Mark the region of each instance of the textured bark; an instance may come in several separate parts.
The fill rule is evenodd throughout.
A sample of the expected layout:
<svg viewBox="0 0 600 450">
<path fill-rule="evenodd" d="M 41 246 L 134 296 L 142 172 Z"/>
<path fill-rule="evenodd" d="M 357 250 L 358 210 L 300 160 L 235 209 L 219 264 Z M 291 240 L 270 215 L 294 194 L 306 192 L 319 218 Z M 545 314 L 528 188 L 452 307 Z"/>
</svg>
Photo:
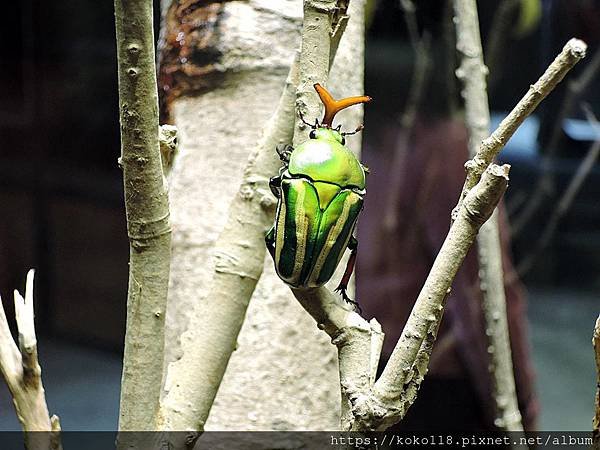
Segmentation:
<svg viewBox="0 0 600 450">
<path fill-rule="evenodd" d="M 342 392 L 348 404 L 343 410 L 342 423 L 344 428 L 355 431 L 384 430 L 401 420 L 416 397 L 420 384 L 426 373 L 431 353 L 444 308 L 444 303 L 454 278 L 481 226 L 492 214 L 507 186 L 509 165 L 498 166 L 489 162 L 484 171 L 480 171 L 482 163 L 492 159 L 510 136 L 539 102 L 532 93 L 547 95 L 574 63 L 565 69 L 565 58 L 575 46 L 579 60 L 585 53 L 585 43 L 572 39 L 542 78 L 532 88 L 494 132 L 483 143 L 472 160 L 467 163 L 467 179 L 457 207 L 453 212 L 454 221 L 437 256 L 400 337 L 380 377 L 373 383 L 371 362 L 377 360 L 381 349 L 380 328 L 376 321 L 369 323 L 346 307 L 325 288 L 313 289 L 294 289 L 294 294 L 316 321 L 319 327 L 329 334 L 338 351 Z"/>
<path fill-rule="evenodd" d="M 482 292 L 482 308 L 484 313 L 486 334 L 488 341 L 489 368 L 492 381 L 492 393 L 495 409 L 495 425 L 504 430 L 511 431 L 523 431 L 517 398 L 507 318 L 506 301 L 498 218 L 498 214 L 496 210 L 482 227 L 477 238 L 480 288 Z M 479 144 L 488 136 L 490 124 L 490 118 L 486 82 L 487 69 L 483 61 L 482 49 L 476 0 L 455 0 L 455 20 L 457 39 L 457 49 L 461 56 L 461 64 L 456 74 L 463 84 L 462 95 L 464 99 L 466 124 L 469 134 L 469 154 L 471 158 L 476 156 Z"/>
<path fill-rule="evenodd" d="M 25 434 L 25 447 L 29 450 L 60 450 L 60 423 L 57 416 L 50 417 L 45 397 L 44 389 L 41 378 L 41 368 L 38 361 L 37 342 L 34 323 L 33 292 L 34 273 L 31 269 L 27 276 L 26 288 L 24 297 L 15 289 L 14 296 L 15 313 L 18 332 L 18 346 L 14 343 L 8 324 L 2 304 L 0 299 L 0 370 L 13 398 L 13 404 L 19 421 Z"/>
<path fill-rule="evenodd" d="M 573 111 L 574 107 L 578 104 L 590 85 L 595 80 L 600 68 L 600 49 L 597 49 L 592 58 L 578 77 L 569 81 L 564 99 L 557 115 L 553 129 L 545 148 L 541 164 L 541 173 L 532 192 L 523 207 L 511 222 L 511 232 L 513 236 L 518 236 L 522 230 L 536 214 L 547 198 L 555 192 L 555 181 L 551 166 L 559 147 L 559 142 L 563 134 L 563 122 Z"/>
<path fill-rule="evenodd" d="M 337 346 L 342 393 L 348 404 L 342 411 L 342 429 L 356 431 L 383 430 L 400 421 L 416 397 L 420 384 L 426 373 L 429 360 L 443 311 L 443 305 L 455 275 L 474 240 L 481 225 L 487 220 L 506 189 L 508 178 L 508 166 L 501 167 L 492 165 L 484 174 L 480 182 L 467 196 L 421 291 L 400 339 L 380 378 L 375 382 L 375 375 L 383 342 L 383 334 L 376 320 L 366 321 L 326 288 L 293 290 L 295 296 L 323 330 L 332 338 L 332 342 Z"/>
<path fill-rule="evenodd" d="M 336 0 L 304 0 L 303 5 L 302 40 L 299 61 L 299 80 L 297 88 L 297 94 L 296 106 L 299 112 L 308 118 L 310 122 L 319 116 L 321 105 L 319 98 L 313 87 L 316 82 L 326 86 L 329 72 L 330 52 L 330 44 L 333 20 L 333 12 L 336 5 Z M 294 133 L 293 145 L 296 146 L 306 139 L 306 125 L 300 120 L 296 120 L 296 126 Z"/>
<path fill-rule="evenodd" d="M 281 281 L 275 276 L 271 259 L 264 260 L 264 234 L 271 224 L 275 201 L 268 190 L 267 181 L 279 168 L 274 143 L 291 143 L 291 131 L 280 130 L 281 124 L 269 124 L 284 134 L 271 135 L 267 130 L 258 146 L 253 145 L 275 107 L 299 41 L 301 6 L 299 0 L 276 3 L 255 2 L 226 2 L 212 27 L 220 38 L 222 84 L 200 96 L 181 95 L 169 106 L 180 133 L 180 153 L 175 157 L 170 182 L 174 233 L 174 248 L 168 324 L 170 346 L 188 323 L 193 324 L 181 337 L 181 347 L 178 353 L 171 353 L 170 360 L 177 359 L 169 367 L 163 404 L 163 424 L 166 429 L 330 429 L 336 427 L 339 419 L 335 350 L 317 331 Z M 356 65 L 362 54 L 362 22 L 358 13 L 355 28 L 360 40 L 341 44 L 335 65 L 344 68 L 337 81 L 345 89 L 362 90 L 362 67 Z M 207 415 L 231 350 L 237 343 L 237 350 L 233 353 L 207 423 Z M 264 266 L 264 272 L 257 286 L 239 337 L 237 331 L 242 324 L 248 298 Z M 281 101 L 279 110 L 292 117 L 295 95 L 293 91 L 290 104 Z M 238 284 L 242 292 L 223 288 L 229 283 Z M 199 195 L 207 185 L 211 187 L 209 195 Z M 231 231 L 243 223 L 242 234 Z M 356 113 L 345 115 L 358 121 Z M 257 27 L 247 27 L 247 23 L 259 23 Z M 243 169 L 251 152 L 250 163 Z"/>
<path fill-rule="evenodd" d="M 471 190 L 465 199 L 434 262 L 427 279 L 417 299 L 399 340 L 383 372 L 374 387 L 374 401 L 367 407 L 375 412 L 384 405 L 388 411 L 383 414 L 367 414 L 358 424 L 359 429 L 384 429 L 399 421 L 404 415 L 416 396 L 417 389 L 410 386 L 411 380 L 418 378 L 417 384 L 426 375 L 428 359 L 444 308 L 444 301 L 450 290 L 452 282 L 482 224 L 489 218 L 505 190 L 508 182 L 508 166 L 491 165 L 483 175 L 479 183 Z"/>
<path fill-rule="evenodd" d="M 561 52 L 550 65 L 535 84 L 531 85 L 527 92 L 491 135 L 482 141 L 475 157 L 466 164 L 467 176 L 459 204 L 470 189 L 474 186 L 481 175 L 526 118 L 534 111 L 537 106 L 554 88 L 574 66 L 578 62 L 585 57 L 587 46 L 583 41 L 573 38 L 567 42 Z"/>
<path fill-rule="evenodd" d="M 164 347 L 164 330 L 169 273 L 171 236 L 167 190 L 163 175 L 159 143 L 158 106 L 154 46 L 152 0 L 115 0 L 115 11 L 119 84 L 119 97 L 122 152 L 120 162 L 123 169 L 124 190 L 130 253 L 127 317 L 120 410 L 119 430 L 123 431 L 156 429 L 155 421 L 161 390 Z"/>
</svg>

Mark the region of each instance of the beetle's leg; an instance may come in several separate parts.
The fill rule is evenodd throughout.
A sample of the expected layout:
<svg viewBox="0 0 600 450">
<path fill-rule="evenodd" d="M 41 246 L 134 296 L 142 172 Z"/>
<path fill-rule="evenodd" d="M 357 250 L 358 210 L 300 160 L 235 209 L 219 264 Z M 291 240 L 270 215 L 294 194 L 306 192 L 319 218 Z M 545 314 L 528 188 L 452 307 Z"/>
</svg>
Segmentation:
<svg viewBox="0 0 600 450">
<path fill-rule="evenodd" d="M 276 150 L 279 156 L 280 160 L 286 163 L 289 163 L 290 157 L 291 154 L 294 149 L 291 145 L 287 144 L 280 144 L 276 145 Z"/>
<path fill-rule="evenodd" d="M 335 291 L 340 293 L 342 297 L 346 302 L 350 303 L 355 306 L 355 307 L 361 315 L 362 311 L 359 304 L 355 301 L 351 300 L 347 295 L 346 291 L 351 276 L 354 269 L 357 254 L 358 242 L 352 235 L 348 244 L 348 249 L 352 250 L 348 260 L 344 274 L 340 282 Z"/>
<path fill-rule="evenodd" d="M 276 198 L 280 198 L 281 178 L 280 176 L 274 176 L 276 177 L 271 177 L 269 180 L 269 186 L 271 190 L 271 191 Z"/>
<path fill-rule="evenodd" d="M 275 233 L 275 227 L 272 227 L 269 231 L 265 236 L 265 243 L 268 251 L 273 259 L 275 258 L 275 244 L 274 246 L 275 241 L 274 237 Z"/>
</svg>

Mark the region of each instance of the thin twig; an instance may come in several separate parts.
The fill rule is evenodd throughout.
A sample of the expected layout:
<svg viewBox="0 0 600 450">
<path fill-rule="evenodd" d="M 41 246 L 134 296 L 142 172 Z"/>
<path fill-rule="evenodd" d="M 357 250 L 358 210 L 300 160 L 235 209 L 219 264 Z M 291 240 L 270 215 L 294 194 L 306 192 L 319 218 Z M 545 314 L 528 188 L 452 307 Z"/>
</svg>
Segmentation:
<svg viewBox="0 0 600 450">
<path fill-rule="evenodd" d="M 476 156 L 465 164 L 467 171 L 467 178 L 459 201 L 459 205 L 466 194 L 477 182 L 482 173 L 493 160 L 523 122 L 535 109 L 540 102 L 546 97 L 573 67 L 577 63 L 585 56 L 587 46 L 583 41 L 573 38 L 566 44 L 561 52 L 550 65 L 536 83 L 530 86 L 529 90 L 514 108 L 504 119 L 493 133 L 481 143 Z"/>
<path fill-rule="evenodd" d="M 115 13 L 117 46 L 122 154 L 120 160 L 123 171 L 124 192 L 130 252 L 127 318 L 120 409 L 119 431 L 154 430 L 161 389 L 164 354 L 164 331 L 170 263 L 170 249 L 171 235 L 167 189 L 164 180 L 159 143 L 158 105 L 153 28 L 153 2 L 149 0 L 115 0 Z M 128 445 L 120 440 L 119 446 L 123 448 Z"/>
<path fill-rule="evenodd" d="M 370 354 L 372 348 L 380 349 L 380 345 L 366 344 L 378 341 L 378 330 L 351 310 L 325 288 L 294 290 L 294 294 L 323 330 L 331 336 L 339 351 L 342 391 L 349 404 L 343 412 L 343 428 L 356 431 L 382 430 L 401 420 L 416 395 L 420 381 L 425 373 L 433 341 L 443 310 L 443 304 L 455 275 L 482 224 L 490 217 L 506 187 L 508 179 L 508 166 L 490 165 L 481 173 L 475 163 L 469 174 L 473 180 L 479 174 L 474 187 L 467 189 L 454 214 L 454 221 L 417 300 L 401 336 L 380 378 L 372 385 L 370 361 L 378 360 Z M 505 142 L 545 95 L 547 95 L 568 70 L 564 66 L 571 58 L 580 59 L 583 55 L 586 45 L 579 41 L 571 41 L 558 59 L 505 120 L 480 149 L 479 164 L 499 152 Z"/>
<path fill-rule="evenodd" d="M 323 330 L 332 338 L 332 342 L 338 347 L 338 353 L 342 391 L 349 404 L 342 418 L 342 429 L 356 431 L 383 430 L 402 419 L 408 408 L 414 401 L 421 382 L 426 373 L 430 355 L 442 315 L 444 302 L 455 274 L 460 266 L 482 223 L 489 217 L 507 185 L 508 166 L 501 167 L 493 165 L 468 196 L 439 253 L 405 327 L 402 335 L 381 377 L 374 383 L 370 375 L 378 358 L 381 347 L 379 343 L 383 337 L 379 324 L 375 321 L 368 322 L 353 311 L 325 288 L 293 290 L 295 296 Z"/>
<path fill-rule="evenodd" d="M 386 405 L 406 404 L 408 399 L 405 386 L 413 376 L 412 369 L 422 356 L 421 350 L 428 336 L 441 318 L 444 300 L 448 293 L 455 275 L 475 238 L 480 227 L 490 216 L 507 186 L 509 166 L 501 166 L 492 165 L 484 173 L 479 183 L 469 192 L 460 209 L 437 256 L 400 337 L 381 376 L 374 385 L 374 403 L 369 406 L 373 409 Z M 401 418 L 406 411 L 400 409 L 380 417 L 369 417 L 370 421 L 362 424 L 370 429 L 390 426 Z"/>
<path fill-rule="evenodd" d="M 495 424 L 501 429 L 509 431 L 523 431 L 516 392 L 507 317 L 501 246 L 497 210 L 482 227 L 477 238 L 480 289 L 482 293 L 482 303 L 490 362 L 488 366 L 492 380 L 492 396 L 495 407 Z M 464 86 L 462 93 L 465 102 L 466 124 L 469 134 L 469 157 L 476 157 L 479 143 L 483 141 L 489 133 L 490 117 L 486 86 L 487 69 L 484 65 L 476 1 L 472 0 L 455 0 L 455 19 L 457 39 L 457 49 L 461 56 L 461 64 L 456 74 Z"/>
<path fill-rule="evenodd" d="M 600 70 L 600 49 L 598 49 L 579 77 L 567 83 L 567 91 L 552 129 L 552 133 L 547 145 L 545 145 L 546 150 L 542 158 L 538 179 L 534 188 L 523 208 L 511 221 L 511 236 L 518 236 L 535 215 L 548 197 L 554 193 L 555 187 L 555 178 L 551 168 L 559 148 L 559 142 L 563 132 L 564 121 L 572 112 L 574 106 L 585 92 Z"/>
<path fill-rule="evenodd" d="M 600 138 L 591 145 L 554 209 L 541 234 L 530 253 L 518 264 L 517 269 L 518 276 L 523 276 L 530 271 L 537 259 L 550 242 L 560 221 L 568 211 L 586 179 L 587 179 L 600 155 Z M 600 132 L 600 124 L 588 106 L 586 113 L 589 122 Z"/>
<path fill-rule="evenodd" d="M 37 342 L 34 323 L 33 293 L 34 273 L 32 268 L 27 275 L 25 294 L 24 298 L 16 289 L 14 293 L 14 303 L 18 334 L 18 348 L 12 337 L 0 298 L 0 369 L 11 394 L 16 413 L 25 435 L 25 445 L 28 450 L 61 450 L 60 433 L 60 424 L 57 416 L 50 417 L 45 397 L 41 376 L 41 368 L 38 361 Z"/>
</svg>

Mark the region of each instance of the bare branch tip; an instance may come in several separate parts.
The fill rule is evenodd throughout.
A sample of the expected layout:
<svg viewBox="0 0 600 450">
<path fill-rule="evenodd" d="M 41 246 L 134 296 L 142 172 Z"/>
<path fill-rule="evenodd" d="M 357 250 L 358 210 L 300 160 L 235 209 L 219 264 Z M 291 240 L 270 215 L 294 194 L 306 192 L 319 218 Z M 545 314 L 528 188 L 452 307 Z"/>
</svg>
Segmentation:
<svg viewBox="0 0 600 450">
<path fill-rule="evenodd" d="M 508 180 L 511 166 L 508 164 L 501 165 L 501 166 L 496 164 L 492 164 L 488 167 L 487 171 L 492 175 L 496 177 L 502 177 Z"/>
<path fill-rule="evenodd" d="M 570 52 L 575 58 L 580 59 L 584 58 L 586 56 L 587 46 L 585 42 L 581 40 L 576 38 L 571 38 L 567 43 L 563 49 Z"/>
<path fill-rule="evenodd" d="M 59 417 L 56 415 L 52 415 L 50 419 L 51 423 L 51 430 L 54 432 L 60 432 L 61 430 L 61 426 Z"/>
</svg>

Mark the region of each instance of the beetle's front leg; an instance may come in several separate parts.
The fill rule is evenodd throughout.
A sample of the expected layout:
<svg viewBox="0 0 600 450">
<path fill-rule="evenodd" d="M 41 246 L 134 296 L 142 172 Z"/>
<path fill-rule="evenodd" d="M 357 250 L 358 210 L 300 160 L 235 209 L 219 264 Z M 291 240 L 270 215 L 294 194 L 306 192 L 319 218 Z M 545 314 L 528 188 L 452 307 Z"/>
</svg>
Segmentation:
<svg viewBox="0 0 600 450">
<path fill-rule="evenodd" d="M 281 178 L 280 176 L 274 176 L 269 179 L 269 186 L 271 191 L 275 197 L 279 199 L 280 198 Z"/>
<path fill-rule="evenodd" d="M 355 301 L 350 299 L 347 295 L 347 287 L 351 276 L 354 270 L 357 255 L 358 241 L 352 236 L 348 244 L 348 249 L 352 251 L 348 260 L 344 274 L 340 282 L 335 291 L 340 293 L 343 299 L 347 302 L 355 306 L 355 307 L 361 315 L 362 311 L 359 304 Z"/>
<path fill-rule="evenodd" d="M 266 235 L 265 238 L 265 243 L 268 251 L 273 259 L 275 258 L 275 237 L 274 239 L 275 231 L 275 227 L 273 226 Z"/>
<path fill-rule="evenodd" d="M 294 149 L 291 145 L 287 144 L 279 144 L 277 145 L 276 146 L 276 150 L 279 156 L 280 160 L 286 163 L 286 164 L 289 163 L 290 157 L 291 154 Z"/>
</svg>

